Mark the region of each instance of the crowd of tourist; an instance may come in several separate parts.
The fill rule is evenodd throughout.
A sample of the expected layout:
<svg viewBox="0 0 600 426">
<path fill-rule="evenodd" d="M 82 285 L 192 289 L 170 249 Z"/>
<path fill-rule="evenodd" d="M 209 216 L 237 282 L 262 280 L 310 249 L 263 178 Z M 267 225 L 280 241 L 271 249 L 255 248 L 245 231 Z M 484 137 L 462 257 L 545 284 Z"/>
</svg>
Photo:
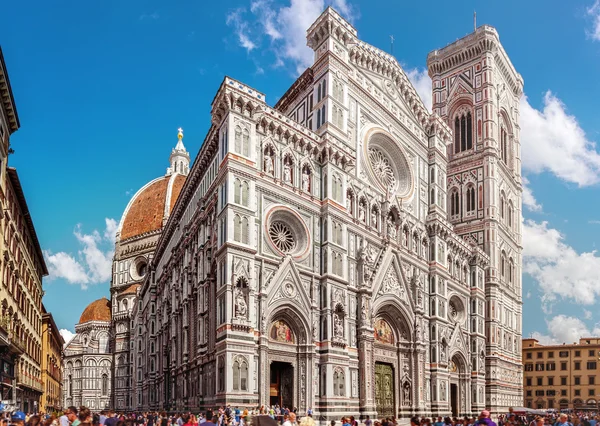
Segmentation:
<svg viewBox="0 0 600 426">
<path fill-rule="evenodd" d="M 49 415 L 27 415 L 19 410 L 0 418 L 0 426 L 200 426 L 315 426 L 315 421 L 312 416 L 312 410 L 308 410 L 307 414 L 301 417 L 297 416 L 297 410 L 276 406 L 251 409 L 240 409 L 229 406 L 207 411 L 197 415 L 190 413 L 169 415 L 165 412 L 127 413 L 120 413 L 110 410 L 93 413 L 87 407 L 68 407 L 61 416 Z M 563 412 L 549 411 L 539 417 L 524 413 L 515 413 L 512 408 L 507 413 L 494 416 L 495 422 L 489 411 L 483 410 L 478 417 L 450 417 L 424 418 L 414 417 L 410 419 L 410 426 L 600 426 L 600 412 L 581 412 L 573 411 Z M 345 416 L 338 420 L 331 420 L 331 426 L 397 426 L 404 422 L 392 417 L 372 419 L 368 416 L 357 420 L 354 416 Z"/>
</svg>

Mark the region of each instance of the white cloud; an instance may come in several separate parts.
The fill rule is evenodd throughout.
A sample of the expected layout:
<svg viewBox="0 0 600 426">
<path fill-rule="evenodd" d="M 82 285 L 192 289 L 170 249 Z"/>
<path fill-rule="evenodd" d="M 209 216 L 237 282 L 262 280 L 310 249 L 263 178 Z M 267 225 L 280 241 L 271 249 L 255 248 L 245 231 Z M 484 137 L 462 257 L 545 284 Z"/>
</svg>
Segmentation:
<svg viewBox="0 0 600 426">
<path fill-rule="evenodd" d="M 248 26 L 248 22 L 244 21 L 242 15 L 246 10 L 242 8 L 238 8 L 230 13 L 227 17 L 226 21 L 227 25 L 232 26 L 238 38 L 239 44 L 249 52 L 250 52 L 257 47 L 254 41 L 250 40 L 250 32 Z"/>
<path fill-rule="evenodd" d="M 49 272 L 49 280 L 63 279 L 72 284 L 79 284 L 82 289 L 86 289 L 88 285 L 106 282 L 111 279 L 112 261 L 117 223 L 114 219 L 105 218 L 105 228 L 102 234 L 97 230 L 87 235 L 81 231 L 81 225 L 77 225 L 74 231 L 74 235 L 82 248 L 78 251 L 77 256 L 64 252 L 53 253 L 48 250 L 43 251 Z"/>
<path fill-rule="evenodd" d="M 589 220 L 588 222 L 589 224 L 593 224 L 597 225 L 600 224 L 600 220 Z"/>
<path fill-rule="evenodd" d="M 591 31 L 588 31 L 588 34 L 593 40 L 600 41 L 600 0 L 596 0 L 593 5 L 589 8 L 587 10 L 588 15 L 592 18 L 593 22 L 593 27 Z"/>
<path fill-rule="evenodd" d="M 584 317 L 586 320 L 590 320 L 592 317 L 592 312 L 588 310 L 584 309 L 583 311 L 584 315 Z"/>
<path fill-rule="evenodd" d="M 564 104 L 549 90 L 544 97 L 542 110 L 537 110 L 530 105 L 526 96 L 521 98 L 520 113 L 522 157 L 522 165 L 524 170 L 534 173 L 551 172 L 561 179 L 582 186 L 592 185 L 600 182 L 600 155 L 596 149 L 596 144 L 588 139 L 579 124 L 575 116 L 569 115 Z"/>
<path fill-rule="evenodd" d="M 432 111 L 432 82 L 428 74 L 427 68 L 420 70 L 417 68 L 407 71 L 407 76 L 411 82 L 423 102 L 428 110 L 428 111 Z"/>
<path fill-rule="evenodd" d="M 529 180 L 523 176 L 522 179 L 523 189 L 522 200 L 523 204 L 529 211 L 536 212 L 542 212 L 542 205 L 537 202 L 529 185 Z"/>
<path fill-rule="evenodd" d="M 61 336 L 62 336 L 65 343 L 64 345 L 66 346 L 73 338 L 75 335 L 76 334 L 67 329 L 60 329 L 59 332 Z"/>
<path fill-rule="evenodd" d="M 312 65 L 314 53 L 306 44 L 306 31 L 314 22 L 327 6 L 332 6 L 347 19 L 352 22 L 355 13 L 354 9 L 347 0 L 290 0 L 289 5 L 281 6 L 274 4 L 273 0 L 252 0 L 250 4 L 249 13 L 244 8 L 236 9 L 227 16 L 227 24 L 234 28 L 240 45 L 250 51 L 261 46 L 263 41 L 267 40 L 276 57 L 273 66 L 278 67 L 289 62 L 297 74 L 301 74 L 305 69 Z"/>
<path fill-rule="evenodd" d="M 580 338 L 594 336 L 600 334 L 600 329 L 596 326 L 592 331 L 587 327 L 585 323 L 578 318 L 562 315 L 557 315 L 547 322 L 548 334 L 543 334 L 539 332 L 532 333 L 532 337 L 540 341 L 540 343 L 547 345 L 550 344 L 559 344 L 566 343 L 568 344 L 576 342 L 578 343 Z"/>
<path fill-rule="evenodd" d="M 536 280 L 542 292 L 542 304 L 553 304 L 558 298 L 565 299 L 570 299 L 582 305 L 592 305 L 600 292 L 600 277 L 597 273 L 600 268 L 600 260 L 595 251 L 580 253 L 564 242 L 564 236 L 557 230 L 549 227 L 546 221 L 539 223 L 527 219 L 523 224 L 523 271 Z"/>
<path fill-rule="evenodd" d="M 149 19 L 152 20 L 156 20 L 160 17 L 158 13 L 156 12 L 154 12 L 149 14 L 143 13 L 145 14 L 140 15 L 139 20 L 145 20 Z"/>
<path fill-rule="evenodd" d="M 526 294 L 526 299 L 530 299 L 532 295 L 531 291 L 528 291 Z"/>
</svg>

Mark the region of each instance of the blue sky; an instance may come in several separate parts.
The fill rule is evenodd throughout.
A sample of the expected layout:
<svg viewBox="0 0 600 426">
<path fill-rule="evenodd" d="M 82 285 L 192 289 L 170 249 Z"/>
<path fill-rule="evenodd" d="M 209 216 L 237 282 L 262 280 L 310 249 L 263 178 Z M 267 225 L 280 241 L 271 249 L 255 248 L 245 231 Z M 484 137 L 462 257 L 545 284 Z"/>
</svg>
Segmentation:
<svg viewBox="0 0 600 426">
<path fill-rule="evenodd" d="M 4 20 L 0 30 L 0 37 L 22 126 L 11 140 L 15 153 L 9 163 L 18 168 L 39 237 L 53 274 L 44 281 L 44 301 L 60 328 L 73 330 L 83 308 L 92 300 L 108 295 L 113 232 L 131 195 L 146 182 L 164 173 L 179 125 L 185 129 L 185 145 L 194 157 L 209 126 L 211 101 L 225 73 L 264 92 L 272 106 L 304 67 L 310 64 L 310 53 L 305 46 L 304 31 L 327 4 L 334 4 L 356 27 L 362 40 L 389 51 L 391 33 L 395 38 L 394 52 L 427 103 L 430 83 L 424 72 L 426 54 L 467 34 L 473 28 L 473 10 L 477 10 L 477 21 L 495 26 L 515 67 L 524 78 L 526 97 L 521 101 L 523 170 L 528 179 L 524 229 L 524 336 L 534 335 L 546 342 L 575 340 L 580 334 L 600 333 L 600 314 L 594 307 L 600 292 L 600 259 L 596 251 L 600 228 L 600 155 L 595 143 L 599 138 L 598 106 L 600 88 L 595 79 L 600 70 L 600 0 L 547 1 L 512 1 L 414 2 L 371 0 L 244 0 L 220 2 L 139 0 L 91 2 L 66 1 L 44 2 L 24 0 L 3 5 Z"/>
</svg>

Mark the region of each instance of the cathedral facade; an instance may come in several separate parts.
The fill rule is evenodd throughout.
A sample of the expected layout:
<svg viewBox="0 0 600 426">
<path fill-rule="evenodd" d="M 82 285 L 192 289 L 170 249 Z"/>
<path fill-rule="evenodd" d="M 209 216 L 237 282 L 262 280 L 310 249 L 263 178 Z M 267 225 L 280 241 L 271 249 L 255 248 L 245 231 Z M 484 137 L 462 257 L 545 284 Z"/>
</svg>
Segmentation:
<svg viewBox="0 0 600 426">
<path fill-rule="evenodd" d="M 276 404 L 314 413 L 322 422 L 349 414 L 359 416 L 466 415 L 488 408 L 495 411 L 521 403 L 521 192 L 518 111 L 523 82 L 508 59 L 495 30 L 487 26 L 428 56 L 427 65 L 433 84 L 433 114 L 428 111 L 395 58 L 359 40 L 355 29 L 330 7 L 307 30 L 307 43 L 314 51 L 314 62 L 272 108 L 262 93 L 226 76 L 212 103 L 211 126 L 191 169 L 187 152 L 173 150 L 168 175 L 146 185 L 129 203 L 119 228 L 112 287 L 112 329 L 115 355 L 112 402 L 116 409 L 197 411 L 227 404 L 244 407 Z"/>
</svg>

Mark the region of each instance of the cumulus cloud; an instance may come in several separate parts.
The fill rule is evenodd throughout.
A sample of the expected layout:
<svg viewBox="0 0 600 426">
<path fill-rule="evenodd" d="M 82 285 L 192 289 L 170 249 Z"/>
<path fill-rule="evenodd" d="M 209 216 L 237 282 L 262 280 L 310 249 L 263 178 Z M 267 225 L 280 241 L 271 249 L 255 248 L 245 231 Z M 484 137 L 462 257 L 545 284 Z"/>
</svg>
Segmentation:
<svg viewBox="0 0 600 426">
<path fill-rule="evenodd" d="M 423 102 L 428 110 L 428 111 L 432 111 L 432 82 L 428 74 L 427 69 L 420 69 L 416 68 L 407 71 L 406 74 Z"/>
<path fill-rule="evenodd" d="M 522 164 L 524 170 L 534 173 L 550 172 L 566 182 L 575 183 L 581 187 L 595 184 L 600 182 L 600 156 L 593 141 L 589 140 L 577 120 L 575 116 L 569 114 L 564 103 L 551 92 L 547 91 L 544 96 L 542 110 L 537 110 L 531 106 L 526 95 L 521 98 L 520 112 Z"/>
<path fill-rule="evenodd" d="M 90 285 L 109 281 L 111 277 L 112 261 L 117 223 L 114 219 L 106 218 L 104 232 L 95 230 L 88 234 L 84 233 L 80 224 L 76 226 L 73 234 L 82 248 L 74 255 L 63 251 L 54 253 L 49 250 L 44 250 L 44 255 L 49 271 L 49 280 L 63 279 L 71 284 L 80 285 L 83 290 Z"/>
<path fill-rule="evenodd" d="M 61 336 L 62 336 L 65 343 L 64 346 L 65 346 L 72 340 L 75 335 L 76 334 L 67 329 L 60 329 L 59 332 Z"/>
<path fill-rule="evenodd" d="M 526 220 L 523 224 L 523 272 L 528 274 L 536 280 L 542 292 L 542 302 L 550 305 L 558 299 L 570 299 L 582 305 L 593 305 L 600 292 L 600 277 L 597 273 L 600 268 L 600 259 L 595 251 L 578 253 L 574 248 L 565 243 L 563 235 L 557 230 L 550 227 L 546 221 L 539 223 L 532 220 Z M 545 312 L 550 312 L 547 306 Z"/>
<path fill-rule="evenodd" d="M 227 24 L 233 28 L 238 38 L 239 44 L 249 52 L 258 47 L 265 46 L 273 51 L 276 57 L 273 66 L 277 67 L 289 63 L 294 69 L 297 74 L 301 74 L 305 69 L 312 65 L 314 52 L 306 44 L 306 31 L 324 10 L 328 6 L 332 6 L 347 19 L 351 22 L 355 16 L 355 10 L 347 0 L 290 0 L 288 4 L 282 6 L 275 4 L 273 0 L 252 0 L 249 9 L 239 8 L 227 14 Z"/>
<path fill-rule="evenodd" d="M 525 176 L 522 179 L 523 188 L 522 199 L 523 204 L 529 211 L 534 212 L 542 212 L 542 205 L 538 203 L 532 192 L 531 188 L 529 186 L 530 182 Z"/>
<path fill-rule="evenodd" d="M 552 344 L 572 343 L 576 342 L 578 343 L 580 338 L 594 336 L 600 334 L 600 330 L 597 326 L 590 330 L 585 323 L 578 318 L 562 315 L 557 315 L 547 322 L 548 334 L 543 334 L 539 332 L 532 333 L 532 337 L 540 341 L 540 343 L 547 345 Z"/>
<path fill-rule="evenodd" d="M 593 24 L 592 29 L 587 33 L 593 40 L 600 41 L 600 0 L 596 0 L 592 6 L 587 9 L 587 13 L 591 18 L 593 20 Z"/>
</svg>

